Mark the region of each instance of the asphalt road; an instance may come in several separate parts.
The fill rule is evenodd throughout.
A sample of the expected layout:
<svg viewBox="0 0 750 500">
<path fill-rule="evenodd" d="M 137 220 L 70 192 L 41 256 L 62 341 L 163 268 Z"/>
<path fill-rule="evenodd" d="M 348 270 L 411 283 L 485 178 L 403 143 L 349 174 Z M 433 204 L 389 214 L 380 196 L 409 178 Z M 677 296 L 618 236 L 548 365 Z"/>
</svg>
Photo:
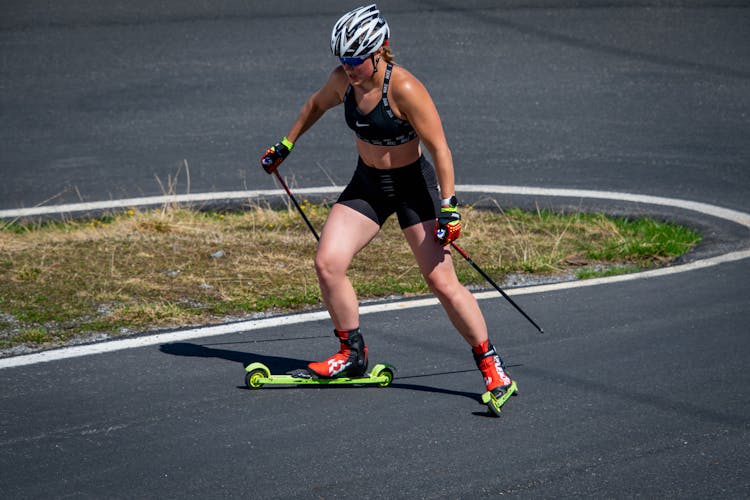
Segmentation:
<svg viewBox="0 0 750 500">
<path fill-rule="evenodd" d="M 334 344 L 327 321 L 237 333 L 0 370 L 0 495 L 4 498 L 73 497 L 427 498 L 524 497 L 705 497 L 750 497 L 750 413 L 748 260 L 742 259 L 704 269 L 654 278 L 527 295 L 517 299 L 547 331 L 542 337 L 500 298 L 481 301 L 494 339 L 521 388 L 500 419 L 488 418 L 478 398 L 482 385 L 468 350 L 436 306 L 363 316 L 363 327 L 374 360 L 396 364 L 399 376 L 388 389 L 244 389 L 244 365 L 260 360 L 280 372 L 330 354 Z M 539 1 L 523 2 L 379 2 L 391 25 L 396 58 L 426 83 L 440 110 L 455 157 L 459 183 L 598 189 L 686 199 L 750 213 L 750 6 L 745 2 L 641 2 L 637 4 Z M 67 2 L 63 4 L 3 2 L 0 31 L 0 209 L 161 194 L 173 179 L 176 192 L 189 192 L 270 188 L 273 181 L 256 166 L 257 156 L 284 133 L 307 94 L 320 85 L 335 62 L 327 50 L 330 26 L 351 4 L 339 1 L 297 2 Z M 339 110 L 334 110 L 303 138 L 283 168 L 295 186 L 343 185 L 353 169 L 353 145 Z M 600 201 L 499 196 L 499 203 L 589 206 L 620 212 L 652 212 L 694 224 L 708 236 L 689 261 L 750 247 L 748 229 L 699 214 L 660 207 Z"/>
</svg>

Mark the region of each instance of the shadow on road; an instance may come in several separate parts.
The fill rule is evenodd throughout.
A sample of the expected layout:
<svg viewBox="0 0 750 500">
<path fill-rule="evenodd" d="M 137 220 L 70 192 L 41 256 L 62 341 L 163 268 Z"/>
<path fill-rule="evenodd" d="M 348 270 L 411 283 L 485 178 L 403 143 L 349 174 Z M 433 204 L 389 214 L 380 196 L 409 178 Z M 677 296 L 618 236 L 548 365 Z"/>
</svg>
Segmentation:
<svg viewBox="0 0 750 500">
<path fill-rule="evenodd" d="M 208 347 L 202 345 L 184 342 L 165 344 L 160 346 L 160 351 L 167 354 L 186 357 L 209 358 L 217 358 L 239 363 L 246 367 L 252 363 L 259 362 L 268 366 L 272 373 L 285 373 L 297 369 L 306 368 L 308 361 L 306 360 L 257 354 L 254 353 Z"/>
<path fill-rule="evenodd" d="M 246 367 L 252 363 L 257 362 L 265 364 L 272 373 L 286 373 L 293 370 L 307 367 L 308 360 L 304 360 L 292 358 L 257 354 L 248 352 L 209 347 L 202 345 L 185 342 L 180 342 L 160 345 L 160 351 L 166 354 L 177 356 L 203 358 L 216 358 L 239 363 Z M 475 369 L 424 374 L 404 377 L 397 376 L 390 388 L 466 397 L 481 403 L 481 395 L 477 393 L 453 390 L 412 383 L 404 383 L 405 380 L 475 372 Z M 324 386 L 312 385 L 299 387 L 330 388 L 341 388 L 347 386 Z M 278 390 L 284 387 L 273 387 Z"/>
</svg>

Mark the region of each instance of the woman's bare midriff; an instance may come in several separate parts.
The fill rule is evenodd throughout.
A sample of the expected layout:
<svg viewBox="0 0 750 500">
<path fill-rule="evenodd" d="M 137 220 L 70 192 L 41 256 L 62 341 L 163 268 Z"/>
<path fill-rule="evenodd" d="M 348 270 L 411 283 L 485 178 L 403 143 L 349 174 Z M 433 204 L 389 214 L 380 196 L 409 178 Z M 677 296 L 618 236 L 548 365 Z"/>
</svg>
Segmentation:
<svg viewBox="0 0 750 500">
<path fill-rule="evenodd" d="M 390 169 L 397 168 L 409 165 L 417 161 L 421 155 L 420 142 L 418 138 L 411 141 L 405 144 L 394 146 L 383 146 L 373 145 L 356 138 L 357 149 L 360 156 L 366 165 L 379 169 Z"/>
</svg>

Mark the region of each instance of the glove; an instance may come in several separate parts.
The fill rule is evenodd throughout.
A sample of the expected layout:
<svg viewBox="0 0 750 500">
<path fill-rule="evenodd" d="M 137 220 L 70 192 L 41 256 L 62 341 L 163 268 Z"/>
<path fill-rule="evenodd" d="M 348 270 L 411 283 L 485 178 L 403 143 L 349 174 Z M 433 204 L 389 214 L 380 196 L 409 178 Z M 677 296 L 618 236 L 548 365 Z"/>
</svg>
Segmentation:
<svg viewBox="0 0 750 500">
<path fill-rule="evenodd" d="M 449 200 L 445 200 L 436 221 L 435 232 L 435 240 L 443 246 L 444 246 L 455 240 L 460 236 L 461 228 L 461 217 L 457 210 L 457 199 L 453 195 Z"/>
<path fill-rule="evenodd" d="M 267 149 L 260 159 L 261 165 L 268 174 L 274 173 L 283 161 L 289 154 L 295 145 L 284 136 L 281 141 Z"/>
</svg>

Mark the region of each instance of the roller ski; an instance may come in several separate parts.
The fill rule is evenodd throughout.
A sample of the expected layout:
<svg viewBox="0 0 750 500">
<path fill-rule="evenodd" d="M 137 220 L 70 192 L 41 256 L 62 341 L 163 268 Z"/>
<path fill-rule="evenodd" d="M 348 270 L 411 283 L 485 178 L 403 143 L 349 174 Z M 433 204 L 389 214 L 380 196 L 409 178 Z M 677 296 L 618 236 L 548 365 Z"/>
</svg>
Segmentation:
<svg viewBox="0 0 750 500">
<path fill-rule="evenodd" d="M 335 330 L 334 333 L 340 342 L 340 351 L 321 362 L 309 363 L 307 369 L 299 369 L 284 375 L 277 375 L 271 374 L 269 369 L 261 363 L 253 363 L 246 368 L 246 385 L 253 390 L 266 385 L 377 385 L 384 387 L 389 386 L 395 375 L 395 367 L 385 364 L 379 364 L 367 375 L 368 360 L 367 351 L 360 329 L 352 330 Z"/>
<path fill-rule="evenodd" d="M 486 404 L 490 412 L 499 418 L 503 406 L 511 396 L 516 396 L 518 393 L 516 382 L 511 379 L 505 371 L 505 367 L 503 361 L 497 353 L 494 347 L 488 340 L 483 343 L 473 347 L 472 350 L 476 363 L 483 375 L 487 390 L 481 397 L 484 404 Z"/>
<path fill-rule="evenodd" d="M 272 374 L 267 366 L 261 363 L 252 363 L 246 369 L 245 382 L 247 387 L 251 389 L 258 389 L 266 385 L 275 386 L 315 385 L 320 386 L 329 385 L 333 386 L 342 385 L 374 385 L 382 387 L 386 387 L 390 385 L 395 376 L 396 371 L 393 366 L 386 364 L 376 364 L 370 373 L 359 376 L 340 376 L 329 378 L 322 378 L 313 372 L 304 369 L 296 370 L 286 374 Z"/>
</svg>

